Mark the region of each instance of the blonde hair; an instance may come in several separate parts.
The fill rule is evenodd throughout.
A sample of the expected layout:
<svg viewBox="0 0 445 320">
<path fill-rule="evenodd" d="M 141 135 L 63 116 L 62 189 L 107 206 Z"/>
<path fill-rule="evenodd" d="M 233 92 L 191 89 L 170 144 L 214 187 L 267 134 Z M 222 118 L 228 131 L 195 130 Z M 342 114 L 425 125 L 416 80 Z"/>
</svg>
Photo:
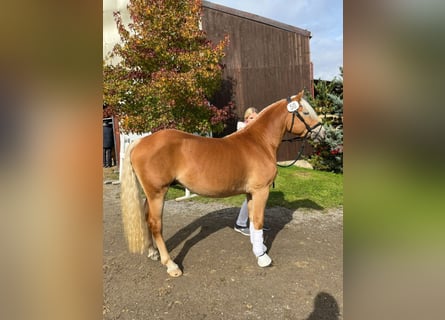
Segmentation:
<svg viewBox="0 0 445 320">
<path fill-rule="evenodd" d="M 251 107 L 247 109 L 244 114 L 244 120 L 252 114 L 254 113 L 258 113 L 257 109 L 253 107 Z"/>
</svg>

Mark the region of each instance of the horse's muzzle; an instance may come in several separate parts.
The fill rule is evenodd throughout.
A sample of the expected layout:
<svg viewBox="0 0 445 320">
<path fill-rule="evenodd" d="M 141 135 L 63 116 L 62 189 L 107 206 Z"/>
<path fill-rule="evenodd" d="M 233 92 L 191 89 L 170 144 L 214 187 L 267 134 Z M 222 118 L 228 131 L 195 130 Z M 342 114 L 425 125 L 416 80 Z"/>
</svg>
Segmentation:
<svg viewBox="0 0 445 320">
<path fill-rule="evenodd" d="M 314 142 L 318 143 L 325 139 L 326 133 L 324 126 L 322 126 L 322 125 L 318 127 L 313 129 L 310 133 L 309 136 Z"/>
</svg>

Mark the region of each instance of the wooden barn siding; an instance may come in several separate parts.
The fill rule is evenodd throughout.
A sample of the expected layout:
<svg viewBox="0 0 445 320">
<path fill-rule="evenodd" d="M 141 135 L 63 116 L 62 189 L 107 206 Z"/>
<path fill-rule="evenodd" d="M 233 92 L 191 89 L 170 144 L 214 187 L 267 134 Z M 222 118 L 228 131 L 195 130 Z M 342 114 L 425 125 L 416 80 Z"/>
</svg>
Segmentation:
<svg viewBox="0 0 445 320">
<path fill-rule="evenodd" d="M 309 43 L 310 35 L 308 31 L 285 25 L 260 17 L 203 1 L 203 13 L 202 24 L 208 38 L 217 44 L 225 35 L 229 35 L 229 45 L 226 51 L 224 76 L 233 86 L 224 92 L 228 94 L 232 93 L 238 117 L 242 120 L 245 109 L 252 106 L 260 110 L 278 100 L 297 93 L 302 89 L 311 90 L 312 86 Z M 300 143 L 283 143 L 278 150 L 278 161 L 294 159 L 300 147 Z M 233 124 L 225 133 L 231 133 L 237 128 Z M 305 149 L 305 154 L 310 154 L 312 150 L 309 145 Z M 225 97 L 222 101 L 228 101 L 230 97 Z M 285 138 L 292 137 L 287 134 Z"/>
</svg>

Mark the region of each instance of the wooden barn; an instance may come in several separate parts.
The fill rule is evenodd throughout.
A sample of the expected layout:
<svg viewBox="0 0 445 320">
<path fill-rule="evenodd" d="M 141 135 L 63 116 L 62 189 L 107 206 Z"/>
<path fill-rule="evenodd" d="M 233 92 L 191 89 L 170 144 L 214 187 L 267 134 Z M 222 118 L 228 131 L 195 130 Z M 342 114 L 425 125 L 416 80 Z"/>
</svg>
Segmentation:
<svg viewBox="0 0 445 320">
<path fill-rule="evenodd" d="M 256 15 L 219 5 L 206 1 L 202 1 L 203 12 L 202 21 L 202 28 L 207 34 L 207 38 L 215 43 L 221 40 L 225 35 L 229 35 L 229 44 L 226 50 L 224 77 L 224 87 L 215 104 L 225 105 L 232 97 L 235 104 L 238 117 L 242 119 L 245 110 L 249 107 L 255 107 L 259 110 L 278 100 L 297 93 L 302 89 L 313 92 L 313 79 L 309 44 L 311 35 L 309 31 L 305 30 Z M 300 145 L 295 143 L 283 143 L 278 152 L 278 160 L 291 160 L 296 156 Z M 225 133 L 230 133 L 236 130 L 236 124 L 230 124 Z M 310 152 L 310 146 L 305 151 Z"/>
</svg>

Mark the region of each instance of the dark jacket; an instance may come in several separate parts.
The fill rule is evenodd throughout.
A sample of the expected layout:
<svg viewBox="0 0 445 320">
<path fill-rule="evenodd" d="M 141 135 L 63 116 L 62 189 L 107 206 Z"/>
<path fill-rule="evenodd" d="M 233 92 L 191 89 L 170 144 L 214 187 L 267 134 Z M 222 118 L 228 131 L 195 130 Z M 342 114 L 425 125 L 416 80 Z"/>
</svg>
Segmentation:
<svg viewBox="0 0 445 320">
<path fill-rule="evenodd" d="M 113 129 L 111 124 L 105 124 L 104 122 L 103 127 L 103 148 L 112 148 L 114 145 Z"/>
</svg>

